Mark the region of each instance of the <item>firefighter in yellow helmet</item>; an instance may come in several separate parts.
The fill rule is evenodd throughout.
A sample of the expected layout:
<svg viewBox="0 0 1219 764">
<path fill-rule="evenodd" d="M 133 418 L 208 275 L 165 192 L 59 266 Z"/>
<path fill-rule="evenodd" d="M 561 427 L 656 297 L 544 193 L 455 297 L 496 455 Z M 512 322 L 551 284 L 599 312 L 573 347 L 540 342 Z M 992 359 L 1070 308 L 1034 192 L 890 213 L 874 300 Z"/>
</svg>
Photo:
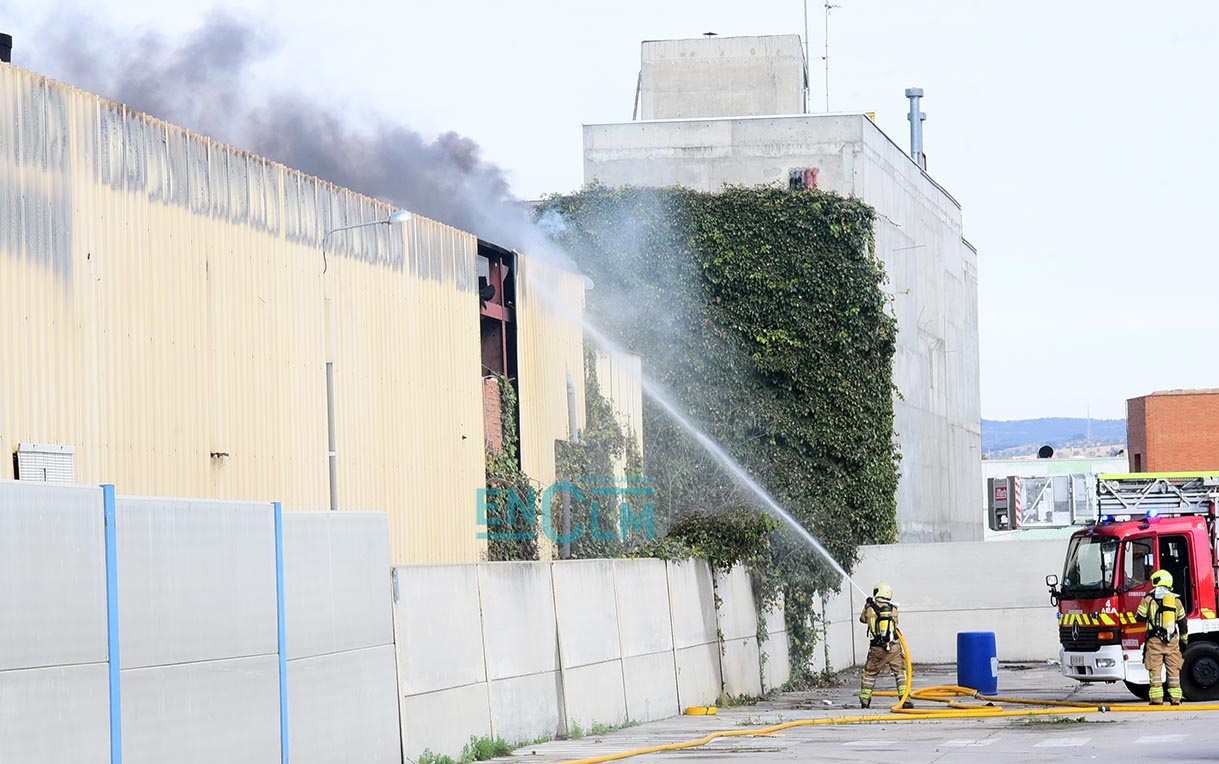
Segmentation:
<svg viewBox="0 0 1219 764">
<path fill-rule="evenodd" d="M 872 597 L 868 598 L 859 619 L 861 623 L 867 624 L 867 632 L 870 645 L 861 682 L 860 700 L 861 708 L 869 708 L 877 676 L 883 671 L 891 672 L 896 681 L 899 697 L 906 693 L 905 657 L 897 638 L 898 608 L 892 601 L 892 589 L 887 583 L 878 583 L 874 589 Z M 910 701 L 906 701 L 905 708 L 914 707 Z"/>
<path fill-rule="evenodd" d="M 1144 649 L 1144 663 L 1150 675 L 1150 688 L 1149 697 L 1151 705 L 1162 705 L 1166 686 L 1170 705 L 1180 705 L 1182 701 L 1182 691 L 1180 687 L 1180 673 L 1183 662 L 1182 654 L 1187 640 L 1187 626 L 1186 613 L 1179 597 L 1172 593 L 1173 580 L 1169 571 L 1157 570 L 1150 577 L 1153 588 L 1141 601 L 1136 612 L 1136 620 L 1146 623 L 1146 639 Z M 1165 687 L 1161 686 L 1161 668 L 1166 669 Z"/>
</svg>

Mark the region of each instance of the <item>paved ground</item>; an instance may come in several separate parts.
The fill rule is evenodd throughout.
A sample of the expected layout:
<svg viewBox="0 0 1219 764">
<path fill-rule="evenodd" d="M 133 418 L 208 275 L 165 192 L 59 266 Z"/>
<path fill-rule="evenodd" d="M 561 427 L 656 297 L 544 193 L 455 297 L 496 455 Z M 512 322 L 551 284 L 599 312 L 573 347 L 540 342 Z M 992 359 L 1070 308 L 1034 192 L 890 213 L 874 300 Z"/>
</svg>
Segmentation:
<svg viewBox="0 0 1219 764">
<path fill-rule="evenodd" d="M 1029 719 L 966 719 L 791 728 L 775 735 L 718 739 L 702 748 L 652 754 L 625 760 L 632 764 L 681 764 L 698 761 L 732 764 L 781 761 L 921 763 L 1086 761 L 1137 762 L 1156 760 L 1178 764 L 1219 761 L 1219 712 L 1191 712 L 1187 704 L 1180 712 L 1149 714 L 1096 714 L 1051 724 L 1052 716 Z M 855 697 L 858 673 L 841 676 L 840 686 L 779 696 L 748 706 L 724 708 L 714 717 L 681 717 L 574 740 L 557 741 L 520 749 L 513 756 L 517 764 L 550 764 L 697 738 L 715 730 L 740 729 L 799 719 L 848 715 L 885 712 L 892 699 L 877 698 L 875 704 L 884 708 L 860 712 Z M 1121 684 L 1084 686 L 1060 676 L 1057 666 L 1003 665 L 999 685 L 1001 695 L 1098 703 L 1140 703 Z M 916 667 L 915 687 L 956 683 L 954 667 Z"/>
</svg>

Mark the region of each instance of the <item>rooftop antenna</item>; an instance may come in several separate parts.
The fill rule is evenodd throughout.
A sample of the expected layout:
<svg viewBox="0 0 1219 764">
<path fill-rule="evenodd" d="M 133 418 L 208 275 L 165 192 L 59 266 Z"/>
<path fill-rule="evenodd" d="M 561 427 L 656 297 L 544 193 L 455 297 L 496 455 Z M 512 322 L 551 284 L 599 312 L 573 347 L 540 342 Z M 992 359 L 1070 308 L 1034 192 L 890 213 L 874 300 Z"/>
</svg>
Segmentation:
<svg viewBox="0 0 1219 764">
<path fill-rule="evenodd" d="M 810 65 L 809 36 L 808 5 L 808 0 L 804 0 L 804 98 L 803 105 L 805 114 L 809 113 L 810 109 Z"/>
<path fill-rule="evenodd" d="M 830 13 L 832 9 L 841 7 L 838 5 L 833 5 L 827 0 L 825 1 L 825 43 L 823 60 L 825 65 L 825 90 L 826 112 L 830 112 L 830 89 L 829 85 L 830 81 L 829 66 L 829 38 L 828 34 L 829 26 Z"/>
</svg>

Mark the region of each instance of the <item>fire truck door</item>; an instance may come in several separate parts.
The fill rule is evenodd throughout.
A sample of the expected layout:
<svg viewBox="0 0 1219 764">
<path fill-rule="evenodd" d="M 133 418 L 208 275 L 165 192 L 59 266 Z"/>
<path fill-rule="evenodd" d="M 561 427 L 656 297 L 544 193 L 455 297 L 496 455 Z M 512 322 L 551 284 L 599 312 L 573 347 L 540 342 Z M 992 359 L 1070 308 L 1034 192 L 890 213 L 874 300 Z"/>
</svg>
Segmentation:
<svg viewBox="0 0 1219 764">
<path fill-rule="evenodd" d="M 1172 575 L 1174 582 L 1173 592 L 1182 598 L 1186 613 L 1193 613 L 1194 597 L 1187 537 L 1183 535 L 1168 535 L 1159 538 L 1159 567 L 1167 571 Z"/>
</svg>

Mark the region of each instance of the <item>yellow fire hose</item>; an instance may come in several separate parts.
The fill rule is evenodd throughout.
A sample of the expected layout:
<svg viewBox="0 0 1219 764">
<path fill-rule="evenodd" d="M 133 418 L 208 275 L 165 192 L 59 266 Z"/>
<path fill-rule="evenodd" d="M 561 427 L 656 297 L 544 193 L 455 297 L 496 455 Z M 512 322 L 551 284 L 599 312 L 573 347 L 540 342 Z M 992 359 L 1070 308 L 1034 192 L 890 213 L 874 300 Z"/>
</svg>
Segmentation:
<svg viewBox="0 0 1219 764">
<path fill-rule="evenodd" d="M 912 661 L 903 636 L 897 632 L 905 657 L 906 689 L 888 713 L 869 715 L 796 720 L 759 728 L 746 728 L 714 732 L 693 740 L 647 747 L 618 753 L 567 761 L 561 764 L 600 764 L 652 753 L 700 747 L 718 738 L 760 736 L 798 727 L 864 723 L 914 721 L 937 719 L 958 719 L 1028 717 L 1044 715 L 1083 714 L 1110 712 L 1219 711 L 1219 704 L 1191 704 L 1187 707 L 1117 704 L 1107 705 L 980 695 L 973 689 L 950 685 L 936 686 L 912 690 Z M 906 709 L 901 707 L 910 699 L 947 704 L 948 709 Z M 1009 711 L 1002 708 L 997 702 L 1051 707 Z M 965 705 L 952 699 L 960 697 L 969 697 L 984 701 L 987 705 Z M 874 692 L 878 696 L 897 697 L 897 691 Z"/>
</svg>

